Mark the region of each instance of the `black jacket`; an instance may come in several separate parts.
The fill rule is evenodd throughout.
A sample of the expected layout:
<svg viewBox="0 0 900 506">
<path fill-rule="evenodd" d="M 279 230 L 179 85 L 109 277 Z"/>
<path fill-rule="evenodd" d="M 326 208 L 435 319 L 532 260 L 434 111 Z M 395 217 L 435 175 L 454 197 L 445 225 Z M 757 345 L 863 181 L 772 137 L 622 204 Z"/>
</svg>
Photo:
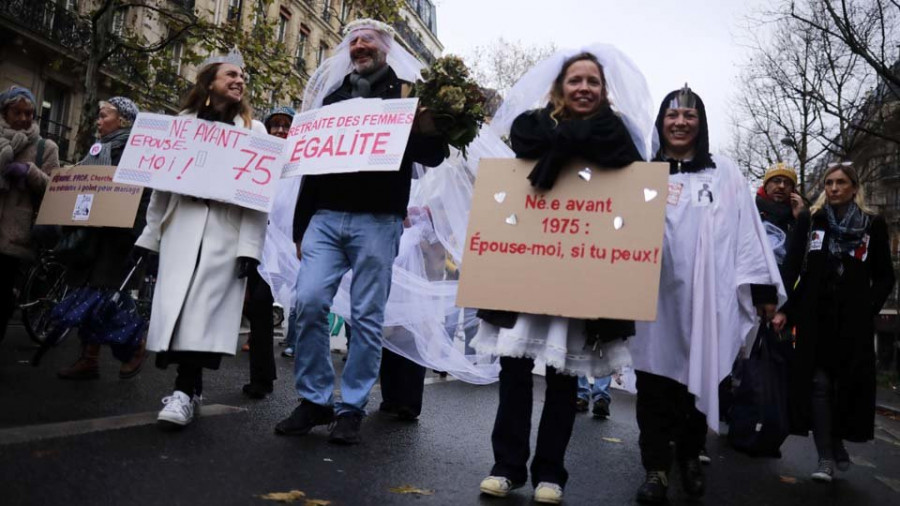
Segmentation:
<svg viewBox="0 0 900 506">
<path fill-rule="evenodd" d="M 828 225 L 824 210 L 810 216 L 807 212 L 800 216 L 791 247 L 804 253 L 792 258 L 790 269 L 800 273 L 797 288 L 789 293 L 789 300 L 784 309 L 797 324 L 795 355 L 791 363 L 790 400 L 792 432 L 805 436 L 811 428 L 811 396 L 813 376 L 817 368 L 824 368 L 831 373 L 835 386 L 834 437 L 861 443 L 874 438 L 875 387 L 874 321 L 891 291 L 895 281 L 890 251 L 887 226 L 883 218 L 876 216 L 871 219 L 868 231 L 869 240 L 865 258 L 859 259 L 846 255 L 842 256 L 843 274 L 838 277 L 828 251 Z M 810 241 L 812 232 L 818 232 L 816 240 Z"/>
<path fill-rule="evenodd" d="M 438 166 L 444 160 L 444 142 L 440 136 L 425 136 L 411 133 L 399 171 L 383 172 L 364 172 L 305 176 L 295 210 L 293 233 L 294 242 L 300 242 L 313 215 L 320 209 L 359 213 L 376 213 L 395 214 L 405 218 L 410 192 L 410 184 L 412 177 L 412 164 L 416 162 L 429 167 Z M 393 99 L 401 98 L 402 84 L 410 84 L 399 79 L 390 67 L 386 76 L 373 85 L 372 98 Z M 323 105 L 328 105 L 350 99 L 352 90 L 348 74 L 339 88 L 324 99 Z"/>
</svg>

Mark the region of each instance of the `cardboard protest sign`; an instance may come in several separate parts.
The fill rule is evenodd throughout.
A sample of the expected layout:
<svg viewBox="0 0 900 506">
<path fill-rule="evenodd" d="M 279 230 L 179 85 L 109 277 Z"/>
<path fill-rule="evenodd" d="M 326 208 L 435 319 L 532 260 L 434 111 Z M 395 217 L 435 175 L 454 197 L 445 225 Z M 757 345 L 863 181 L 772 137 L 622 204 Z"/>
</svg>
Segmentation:
<svg viewBox="0 0 900 506">
<path fill-rule="evenodd" d="M 156 189 L 202 198 L 217 200 L 265 212 L 271 209 L 281 171 L 279 161 L 284 143 L 283 139 L 227 124 L 202 120 L 193 117 L 140 113 L 136 119 L 115 175 L 115 181 L 140 185 Z"/>
<path fill-rule="evenodd" d="M 669 166 L 661 163 L 635 163 L 621 169 L 602 169 L 578 161 L 563 170 L 551 191 L 537 192 L 527 179 L 535 161 L 511 159 L 481 159 L 476 180 L 463 259 L 457 302 L 457 306 L 503 310 L 589 319 L 600 318 L 655 320 L 656 314 Z"/>
<path fill-rule="evenodd" d="M 320 174 L 371 171 L 396 171 L 400 168 L 417 108 L 418 99 L 356 99 L 339 102 L 322 108 L 295 115 L 286 143 L 283 177 Z"/>
<path fill-rule="evenodd" d="M 143 187 L 117 183 L 113 181 L 116 166 L 74 166 L 54 170 L 45 192 L 36 222 L 41 225 L 57 225 L 132 228 L 144 188 Z"/>
</svg>

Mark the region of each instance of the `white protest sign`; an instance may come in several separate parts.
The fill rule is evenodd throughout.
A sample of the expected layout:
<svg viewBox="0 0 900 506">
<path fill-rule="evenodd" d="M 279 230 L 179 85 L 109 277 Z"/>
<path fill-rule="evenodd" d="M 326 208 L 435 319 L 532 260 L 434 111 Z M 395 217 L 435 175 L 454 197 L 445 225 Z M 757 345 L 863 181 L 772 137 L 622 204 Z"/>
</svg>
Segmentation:
<svg viewBox="0 0 900 506">
<path fill-rule="evenodd" d="M 399 171 L 417 108 L 418 98 L 407 99 L 352 99 L 295 115 L 286 143 L 283 177 L 321 174 L 372 171 Z"/>
<path fill-rule="evenodd" d="M 186 116 L 171 116 L 140 112 L 135 122 L 114 177 L 115 182 L 133 184 L 190 196 L 221 201 L 256 210 L 268 212 L 271 208 L 281 174 L 279 161 L 285 141 L 279 138 L 218 122 L 212 122 Z"/>
</svg>

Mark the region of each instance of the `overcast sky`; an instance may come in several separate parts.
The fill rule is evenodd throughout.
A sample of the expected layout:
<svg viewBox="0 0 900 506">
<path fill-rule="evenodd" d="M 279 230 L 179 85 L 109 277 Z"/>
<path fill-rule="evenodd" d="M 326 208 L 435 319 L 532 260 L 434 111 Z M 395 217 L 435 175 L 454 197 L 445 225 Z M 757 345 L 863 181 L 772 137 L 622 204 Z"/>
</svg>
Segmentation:
<svg viewBox="0 0 900 506">
<path fill-rule="evenodd" d="M 501 37 L 528 45 L 554 42 L 559 48 L 580 47 L 596 42 L 612 43 L 633 59 L 647 79 L 654 101 L 658 104 L 669 91 L 679 88 L 686 82 L 704 99 L 710 120 L 711 146 L 715 152 L 724 149 L 730 138 L 728 100 L 736 80 L 737 66 L 746 54 L 739 41 L 747 40 L 741 28 L 745 23 L 745 17 L 761 0 L 434 0 L 437 5 L 437 31 L 446 53 L 468 55 L 473 47 L 489 44 Z"/>
</svg>

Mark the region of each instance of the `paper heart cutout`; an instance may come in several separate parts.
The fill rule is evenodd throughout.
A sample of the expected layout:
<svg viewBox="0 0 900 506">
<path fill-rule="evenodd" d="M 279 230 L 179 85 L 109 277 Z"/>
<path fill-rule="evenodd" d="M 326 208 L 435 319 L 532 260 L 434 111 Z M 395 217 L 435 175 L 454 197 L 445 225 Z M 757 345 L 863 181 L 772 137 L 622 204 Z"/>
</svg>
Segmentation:
<svg viewBox="0 0 900 506">
<path fill-rule="evenodd" d="M 497 203 L 503 203 L 507 195 L 506 192 L 498 192 L 493 195 L 494 199 Z"/>
<path fill-rule="evenodd" d="M 613 223 L 615 230 L 617 230 L 621 229 L 624 225 L 624 221 L 622 217 L 621 216 L 617 216 L 616 218 L 615 216 Z"/>
<path fill-rule="evenodd" d="M 590 168 L 586 167 L 585 168 L 579 171 L 578 174 L 579 177 L 586 181 L 590 181 L 592 176 L 592 172 Z"/>
<path fill-rule="evenodd" d="M 649 202 L 652 200 L 657 197 L 658 193 L 656 190 L 646 188 L 643 190 L 644 194 L 645 202 Z"/>
<path fill-rule="evenodd" d="M 515 213 L 509 215 L 505 220 L 507 224 L 512 225 L 517 225 L 517 217 Z"/>
</svg>

